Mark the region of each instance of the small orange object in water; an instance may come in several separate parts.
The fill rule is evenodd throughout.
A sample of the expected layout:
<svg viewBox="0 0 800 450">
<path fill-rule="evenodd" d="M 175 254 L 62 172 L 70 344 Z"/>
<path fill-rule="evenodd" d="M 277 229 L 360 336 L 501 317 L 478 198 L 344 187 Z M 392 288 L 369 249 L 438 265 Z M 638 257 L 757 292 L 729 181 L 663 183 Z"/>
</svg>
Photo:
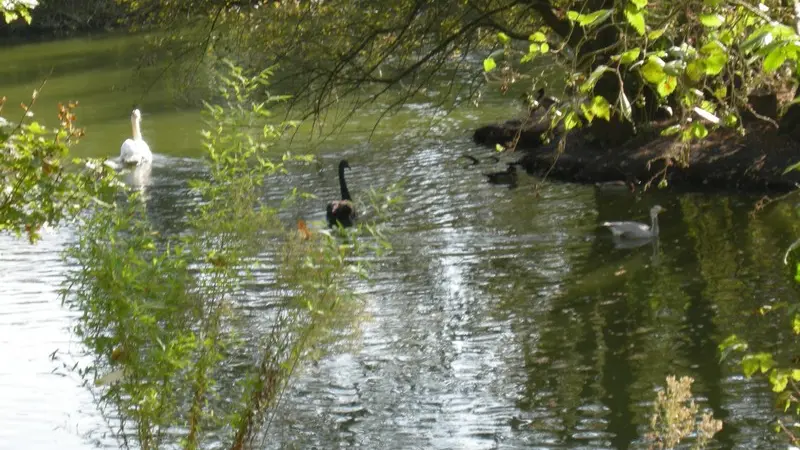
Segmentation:
<svg viewBox="0 0 800 450">
<path fill-rule="evenodd" d="M 298 230 L 300 235 L 303 240 L 307 240 L 311 238 L 312 234 L 308 228 L 306 224 L 302 219 L 298 219 L 297 224 Z"/>
</svg>

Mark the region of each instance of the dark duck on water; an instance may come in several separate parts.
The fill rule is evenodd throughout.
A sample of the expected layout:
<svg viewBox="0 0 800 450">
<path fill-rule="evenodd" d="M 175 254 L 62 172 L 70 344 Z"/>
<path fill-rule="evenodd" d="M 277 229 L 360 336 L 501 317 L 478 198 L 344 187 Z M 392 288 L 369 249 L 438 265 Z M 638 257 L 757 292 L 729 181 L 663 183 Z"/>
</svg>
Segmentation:
<svg viewBox="0 0 800 450">
<path fill-rule="evenodd" d="M 341 200 L 329 202 L 327 206 L 327 220 L 330 227 L 337 225 L 344 227 L 351 227 L 356 217 L 356 212 L 346 182 L 344 173 L 345 169 L 350 169 L 349 163 L 345 160 L 341 160 L 338 167 L 338 174 L 341 193 Z"/>
<path fill-rule="evenodd" d="M 517 183 L 518 177 L 516 169 L 516 163 L 508 163 L 508 168 L 504 171 L 489 173 L 484 173 L 484 176 L 487 177 L 489 183 L 499 185 L 507 185 L 511 188 L 516 187 Z"/>
</svg>

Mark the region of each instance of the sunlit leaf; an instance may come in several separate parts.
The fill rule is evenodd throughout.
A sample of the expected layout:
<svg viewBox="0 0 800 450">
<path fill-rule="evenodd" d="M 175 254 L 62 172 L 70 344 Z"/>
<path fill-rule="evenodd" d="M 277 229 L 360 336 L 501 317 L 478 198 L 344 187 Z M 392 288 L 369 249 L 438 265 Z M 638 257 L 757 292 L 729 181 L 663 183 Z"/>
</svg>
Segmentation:
<svg viewBox="0 0 800 450">
<path fill-rule="evenodd" d="M 494 59 L 490 57 L 488 58 L 487 58 L 483 61 L 483 65 L 485 72 L 489 72 L 495 69 L 496 67 L 496 63 Z"/>
<path fill-rule="evenodd" d="M 678 86 L 678 79 L 672 76 L 665 77 L 656 87 L 656 90 L 661 97 L 666 97 L 674 92 L 676 87 Z"/>
<path fill-rule="evenodd" d="M 634 6 L 629 4 L 625 9 L 625 16 L 629 24 L 635 29 L 638 34 L 643 36 L 646 32 L 644 15 L 642 11 L 638 11 Z"/>
<path fill-rule="evenodd" d="M 569 131 L 570 130 L 581 126 L 581 121 L 577 114 L 573 111 L 571 111 L 564 117 L 564 124 L 565 130 Z"/>
<path fill-rule="evenodd" d="M 543 53 L 547 53 L 549 50 L 549 45 L 546 43 L 542 43 L 540 47 L 540 51 Z"/>
<path fill-rule="evenodd" d="M 655 40 L 659 38 L 664 34 L 666 30 L 664 29 L 657 29 L 659 30 L 654 30 L 650 32 L 647 36 L 648 40 Z"/>
<path fill-rule="evenodd" d="M 604 97 L 600 96 L 595 96 L 591 102 L 590 109 L 595 117 L 599 117 L 604 119 L 609 122 L 610 119 L 611 107 L 608 101 Z"/>
<path fill-rule="evenodd" d="M 685 72 L 689 79 L 696 82 L 702 79 L 706 73 L 706 69 L 705 60 L 698 59 L 688 63 Z"/>
<path fill-rule="evenodd" d="M 746 355 L 742 360 L 742 366 L 745 377 L 749 378 L 759 370 L 760 365 L 758 360 L 752 355 Z"/>
<path fill-rule="evenodd" d="M 765 373 L 770 370 L 774 366 L 774 362 L 772 354 L 764 352 L 753 355 L 759 362 L 761 373 Z"/>
<path fill-rule="evenodd" d="M 660 83 L 666 76 L 663 69 L 665 64 L 661 59 L 655 56 L 650 56 L 641 69 L 643 77 L 650 83 L 655 84 Z"/>
<path fill-rule="evenodd" d="M 704 124 L 698 122 L 694 122 L 690 128 L 692 136 L 697 139 L 702 139 L 706 137 L 709 133 L 707 129 Z"/>
<path fill-rule="evenodd" d="M 640 48 L 634 48 L 636 49 L 629 50 L 623 53 L 620 58 L 620 64 L 630 64 L 638 59 L 641 52 Z"/>
<path fill-rule="evenodd" d="M 757 50 L 771 43 L 774 37 L 772 33 L 767 29 L 762 28 L 752 33 L 740 46 L 741 50 L 746 53 Z"/>
<path fill-rule="evenodd" d="M 580 90 L 581 92 L 586 93 L 590 92 L 594 87 L 597 81 L 609 68 L 605 65 L 601 65 L 596 68 L 593 71 L 585 82 L 581 85 Z"/>
<path fill-rule="evenodd" d="M 529 36 L 529 40 L 533 42 L 542 43 L 547 41 L 546 35 L 544 33 L 540 32 L 536 32 Z"/>
<path fill-rule="evenodd" d="M 800 162 L 791 165 L 784 170 L 783 174 L 785 174 L 791 172 L 791 171 L 800 170 Z M 800 264 L 798 264 L 797 272 L 795 276 L 795 280 L 800 283 Z"/>
<path fill-rule="evenodd" d="M 763 62 L 763 67 L 764 71 L 768 72 L 773 72 L 779 68 L 785 61 L 787 57 L 786 53 L 783 46 L 777 46 L 768 53 Z"/>
<path fill-rule="evenodd" d="M 720 73 L 723 69 L 728 60 L 728 56 L 724 53 L 714 53 L 705 59 L 704 63 L 705 67 L 705 73 L 708 75 L 716 75 Z"/>
<path fill-rule="evenodd" d="M 597 25 L 609 18 L 612 12 L 612 9 L 602 9 L 586 15 L 582 15 L 577 18 L 578 24 L 585 27 Z"/>
<path fill-rule="evenodd" d="M 510 38 L 509 37 L 506 33 L 502 32 L 498 32 L 497 35 L 498 40 L 503 44 L 506 44 L 510 42 Z"/>
<path fill-rule="evenodd" d="M 784 371 L 780 371 L 776 370 L 771 373 L 769 379 L 772 386 L 773 392 L 782 392 L 785 390 L 789 380 L 788 374 Z"/>
<path fill-rule="evenodd" d="M 703 14 L 699 16 L 701 22 L 705 27 L 712 28 L 718 28 L 723 24 L 725 20 L 724 16 L 717 14 Z"/>
<path fill-rule="evenodd" d="M 673 125 L 669 127 L 668 127 L 663 130 L 659 133 L 663 136 L 669 136 L 674 135 L 680 132 L 682 130 L 681 129 L 680 125 Z"/>
<path fill-rule="evenodd" d="M 637 8 L 642 9 L 646 7 L 648 3 L 648 0 L 631 0 L 631 3 L 635 5 Z"/>
</svg>

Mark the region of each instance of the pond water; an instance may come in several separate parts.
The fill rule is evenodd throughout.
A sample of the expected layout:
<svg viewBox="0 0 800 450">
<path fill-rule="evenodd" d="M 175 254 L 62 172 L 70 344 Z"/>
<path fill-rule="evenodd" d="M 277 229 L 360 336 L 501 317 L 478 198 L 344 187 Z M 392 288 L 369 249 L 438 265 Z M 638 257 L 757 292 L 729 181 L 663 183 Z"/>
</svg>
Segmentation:
<svg viewBox="0 0 800 450">
<path fill-rule="evenodd" d="M 642 448 L 655 392 L 669 374 L 693 376 L 696 400 L 726 422 L 716 445 L 720 448 L 775 448 L 779 442 L 768 425 L 775 416 L 774 397 L 763 378 L 747 379 L 720 359 L 716 345 L 732 333 L 789 359 L 796 344 L 787 323 L 757 314 L 761 305 L 796 301 L 798 291 L 788 269 L 782 265 L 783 252 L 798 235 L 793 203 L 779 202 L 752 216 L 756 198 L 736 195 L 614 192 L 581 185 L 548 183 L 523 175 L 519 187 L 512 190 L 486 184 L 480 172 L 502 169 L 502 162 L 468 166 L 461 153 L 487 157 L 492 151 L 475 147 L 470 138 L 473 126 L 508 114 L 502 101 L 488 101 L 479 110 L 467 108 L 429 123 L 435 111 L 425 103 L 411 105 L 386 121 L 368 142 L 375 116 L 358 117 L 348 132 L 314 144 L 323 164 L 280 176 L 267 186 L 269 201 L 279 201 L 291 186 L 301 186 L 321 198 L 299 202 L 284 214 L 286 219 L 324 220 L 324 203 L 338 194 L 335 165 L 341 157 L 350 161 L 349 183 L 356 198 L 367 189 L 405 180 L 405 209 L 386 223 L 395 252 L 377 261 L 373 283 L 355 286 L 366 297 L 370 319 L 362 324 L 362 338 L 352 351 L 327 358 L 302 372 L 293 383 L 267 439 L 268 448 L 333 448 L 337 447 L 447 449 L 534 448 Z M 142 104 L 144 135 L 157 155 L 148 182 L 148 213 L 160 230 L 180 231 L 183 208 L 191 202 L 185 182 L 199 173 L 199 113 L 176 107 L 162 86 L 131 75 L 139 45 L 135 37 L 111 37 L 1 48 L 0 93 L 16 106 L 54 69 L 38 102 L 38 114 L 46 122 L 55 102 L 80 99 L 79 120 L 88 132 L 78 151 L 91 155 L 116 155 L 121 141 L 128 136 L 130 104 Z M 69 333 L 72 314 L 61 306 L 57 291 L 65 268 L 58 252 L 74 237 L 69 227 L 48 231 L 37 246 L 0 236 L 0 400 L 0 448 L 71 449 L 117 446 L 89 393 L 50 356 L 80 351 Z M 654 203 L 664 206 L 659 243 L 632 249 L 616 249 L 603 220 L 644 219 Z M 312 145 L 298 138 L 291 145 Z"/>
</svg>

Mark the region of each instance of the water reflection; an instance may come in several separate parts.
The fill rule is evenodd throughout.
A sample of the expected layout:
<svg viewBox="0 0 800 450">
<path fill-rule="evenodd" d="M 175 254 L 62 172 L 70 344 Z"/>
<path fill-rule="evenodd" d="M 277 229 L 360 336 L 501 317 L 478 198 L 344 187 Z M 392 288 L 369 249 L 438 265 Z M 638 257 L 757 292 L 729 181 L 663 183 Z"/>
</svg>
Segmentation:
<svg viewBox="0 0 800 450">
<path fill-rule="evenodd" d="M 432 140 L 373 151 L 366 145 L 328 151 L 324 157 L 333 161 L 346 157 L 355 168 L 348 180 L 357 202 L 366 189 L 407 179 L 405 211 L 386 221 L 395 252 L 376 261 L 374 281 L 356 287 L 368 300 L 369 321 L 363 325 L 361 345 L 351 351 L 327 359 L 303 372 L 292 386 L 270 428 L 267 448 L 325 448 L 357 446 L 368 448 L 642 448 L 655 389 L 668 374 L 692 375 L 699 403 L 727 421 L 720 440 L 723 448 L 775 447 L 775 441 L 766 424 L 772 413 L 772 394 L 761 380 L 744 380 L 719 363 L 715 345 L 734 332 L 749 340 L 779 343 L 791 338 L 782 327 L 770 326 L 753 312 L 768 298 L 783 302 L 796 298 L 796 289 L 781 267 L 782 249 L 792 241 L 794 231 L 782 213 L 749 216 L 750 199 L 715 195 L 634 195 L 566 184 L 545 184 L 541 189 L 524 173 L 514 191 L 485 183 L 481 167 L 466 166 L 457 158 L 469 144 L 466 139 L 445 144 Z M 34 376 L 51 368 L 46 355 L 66 342 L 66 334 L 48 334 L 67 325 L 69 316 L 57 306 L 54 290 L 62 270 L 56 246 L 27 247 L 10 239 L 1 240 L 0 263 L 6 307 L 0 333 L 0 352 L 9 364 L 0 370 L 0 394 L 13 406 L 0 413 L 0 421 L 17 425 L 0 433 L 12 447 L 31 442 L 8 430 L 18 429 L 50 439 L 45 429 L 64 417 L 30 408 L 30 420 L 15 414 L 41 402 L 41 395 L 85 398 L 73 382 Z M 146 191 L 148 217 L 164 235 L 185 232 L 184 216 L 197 202 L 188 187 L 187 179 L 204 175 L 198 160 L 158 157 L 149 172 L 129 180 Z M 609 218 L 637 216 L 657 201 L 667 206 L 659 239 L 623 249 L 598 224 Z M 337 197 L 335 165 L 323 163 L 321 170 L 297 168 L 268 182 L 264 194 L 276 207 L 290 186 L 302 186 L 322 199 Z M 241 311 L 256 318 L 271 295 L 272 267 L 263 267 Z M 281 213 L 285 220 L 323 220 L 324 201 L 301 200 Z M 65 401 L 61 409 L 97 420 L 85 406 Z M 472 147 L 469 154 L 487 156 Z"/>
</svg>

